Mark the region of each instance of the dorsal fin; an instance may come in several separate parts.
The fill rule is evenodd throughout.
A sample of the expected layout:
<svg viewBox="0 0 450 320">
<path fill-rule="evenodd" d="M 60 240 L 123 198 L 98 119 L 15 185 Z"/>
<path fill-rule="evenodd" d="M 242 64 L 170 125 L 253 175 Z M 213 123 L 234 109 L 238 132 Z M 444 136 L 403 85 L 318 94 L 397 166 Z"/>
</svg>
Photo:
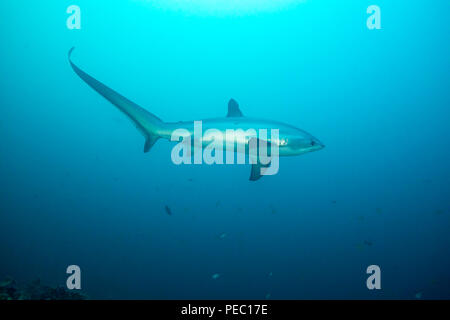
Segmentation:
<svg viewBox="0 0 450 320">
<path fill-rule="evenodd" d="M 228 105 L 228 110 L 227 117 L 243 117 L 243 115 L 239 108 L 239 106 L 237 102 L 233 99 L 230 99 Z"/>
</svg>

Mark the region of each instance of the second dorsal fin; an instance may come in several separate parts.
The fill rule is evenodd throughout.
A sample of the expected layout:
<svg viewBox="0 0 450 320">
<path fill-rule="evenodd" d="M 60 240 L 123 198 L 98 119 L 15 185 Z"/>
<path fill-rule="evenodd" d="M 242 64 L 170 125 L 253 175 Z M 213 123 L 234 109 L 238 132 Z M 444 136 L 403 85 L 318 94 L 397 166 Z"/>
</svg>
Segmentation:
<svg viewBox="0 0 450 320">
<path fill-rule="evenodd" d="M 227 117 L 243 117 L 243 115 L 239 108 L 239 106 L 237 102 L 233 99 L 230 99 L 229 103 L 228 104 L 228 110 Z"/>
</svg>

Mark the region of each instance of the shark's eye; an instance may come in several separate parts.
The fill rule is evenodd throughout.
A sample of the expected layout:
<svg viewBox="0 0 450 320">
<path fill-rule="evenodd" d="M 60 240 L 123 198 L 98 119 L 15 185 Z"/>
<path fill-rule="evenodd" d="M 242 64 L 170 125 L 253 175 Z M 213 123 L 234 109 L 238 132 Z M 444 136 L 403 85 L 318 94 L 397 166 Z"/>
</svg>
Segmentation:
<svg viewBox="0 0 450 320">
<path fill-rule="evenodd" d="M 314 146 L 316 143 L 314 140 L 311 140 L 311 146 Z"/>
</svg>

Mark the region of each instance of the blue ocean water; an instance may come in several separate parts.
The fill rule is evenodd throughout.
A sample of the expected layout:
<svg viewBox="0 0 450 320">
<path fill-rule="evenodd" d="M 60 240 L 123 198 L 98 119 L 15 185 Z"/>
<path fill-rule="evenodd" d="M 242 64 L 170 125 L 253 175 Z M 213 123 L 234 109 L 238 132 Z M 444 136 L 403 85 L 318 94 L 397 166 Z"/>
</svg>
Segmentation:
<svg viewBox="0 0 450 320">
<path fill-rule="evenodd" d="M 23 283 L 38 278 L 51 285 L 65 285 L 67 265 L 78 264 L 82 271 L 82 290 L 93 299 L 383 299 L 450 298 L 450 138 L 450 57 L 448 12 L 450 3 L 446 0 L 424 1 L 330 1 L 322 0 L 244 1 L 124 1 L 86 0 L 21 2 L 9 0 L 0 2 L 0 60 L 1 141 L 0 176 L 0 278 L 9 275 Z M 143 153 L 144 139 L 125 116 L 77 77 L 68 63 L 67 52 L 74 45 L 73 59 L 82 69 L 166 121 L 195 120 L 226 115 L 228 99 L 237 99 L 245 115 L 287 122 L 313 134 L 327 146 L 323 150 L 297 157 L 281 158 L 279 174 L 249 182 L 249 165 L 174 165 L 169 157 L 173 144 L 160 139 L 149 153 Z M 81 8 L 81 30 L 70 30 L 66 27 L 67 7 L 74 4 Z M 381 268 L 381 290 L 366 289 L 367 267 L 374 264 Z M 368 30 L 366 7 L 375 4 L 381 9 L 381 30 Z"/>
</svg>

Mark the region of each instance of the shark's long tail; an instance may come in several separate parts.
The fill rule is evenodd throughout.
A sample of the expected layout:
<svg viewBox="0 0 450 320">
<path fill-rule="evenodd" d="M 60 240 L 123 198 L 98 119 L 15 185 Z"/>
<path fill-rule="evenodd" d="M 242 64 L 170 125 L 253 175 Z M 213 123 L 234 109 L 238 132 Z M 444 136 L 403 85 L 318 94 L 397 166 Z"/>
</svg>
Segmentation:
<svg viewBox="0 0 450 320">
<path fill-rule="evenodd" d="M 70 64 L 73 69 L 78 76 L 92 88 L 99 93 L 118 108 L 122 112 L 129 117 L 146 139 L 144 147 L 144 152 L 148 152 L 154 144 L 160 137 L 158 133 L 163 127 L 164 125 L 163 121 L 151 113 L 129 100 L 92 77 L 79 68 L 72 62 L 71 57 L 74 47 L 69 50 L 68 56 Z"/>
</svg>

